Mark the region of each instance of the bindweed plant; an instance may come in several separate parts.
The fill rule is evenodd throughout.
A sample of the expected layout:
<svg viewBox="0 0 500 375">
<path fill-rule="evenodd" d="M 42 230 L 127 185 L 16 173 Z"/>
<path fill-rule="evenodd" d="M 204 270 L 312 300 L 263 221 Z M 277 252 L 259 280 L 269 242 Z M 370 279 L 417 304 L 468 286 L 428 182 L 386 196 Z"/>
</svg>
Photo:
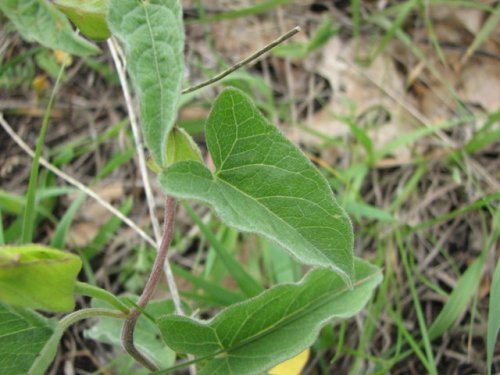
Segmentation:
<svg viewBox="0 0 500 375">
<path fill-rule="evenodd" d="M 165 374 L 196 363 L 200 374 L 259 374 L 302 352 L 314 343 L 322 327 L 334 319 L 345 319 L 358 313 L 369 300 L 382 275 L 377 267 L 353 256 L 353 232 L 349 218 L 336 201 L 326 180 L 301 151 L 261 114 L 248 95 L 235 88 L 226 88 L 214 101 L 205 126 L 206 143 L 214 166 L 212 171 L 205 163 L 197 145 L 185 130 L 176 126 L 178 103 L 182 94 L 217 81 L 217 77 L 193 88 L 182 89 L 184 66 L 184 27 L 180 0 L 95 0 L 83 2 L 76 0 L 3 0 L 0 9 L 26 39 L 79 56 L 100 53 L 99 48 L 72 30 L 68 17 L 83 35 L 97 42 L 115 36 L 124 48 L 128 69 L 140 106 L 140 121 L 146 146 L 151 156 L 150 165 L 158 174 L 158 181 L 165 194 L 165 218 L 162 238 L 150 276 L 139 300 L 118 297 L 102 289 L 76 280 L 83 264 L 79 257 L 63 250 L 31 243 L 33 236 L 33 203 L 27 203 L 22 245 L 1 246 L 0 254 L 0 374 L 44 374 L 52 362 L 65 329 L 82 318 L 97 317 L 112 330 L 121 331 L 121 345 L 135 360 L 151 372 Z M 300 282 L 272 286 L 266 290 L 233 259 L 223 254 L 223 261 L 238 270 L 233 275 L 245 298 L 229 305 L 208 321 L 185 316 L 180 304 L 149 302 L 163 270 L 172 236 L 178 200 L 194 200 L 210 206 L 224 224 L 241 231 L 255 233 L 270 240 L 310 269 Z M 39 138 L 27 196 L 34 197 L 40 154 L 48 120 L 46 115 Z M 75 294 L 93 297 L 92 307 L 75 311 Z M 35 310 L 70 313 L 57 321 L 38 314 Z M 105 341 L 96 329 L 89 336 Z M 161 339 L 147 333 L 155 330 L 161 334 Z M 184 362 L 175 363 L 185 355 L 190 355 Z M 221 75 L 226 75 L 246 62 L 242 63 Z M 143 334 L 135 336 L 136 326 Z M 149 319 L 137 321 L 141 314 Z"/>
</svg>

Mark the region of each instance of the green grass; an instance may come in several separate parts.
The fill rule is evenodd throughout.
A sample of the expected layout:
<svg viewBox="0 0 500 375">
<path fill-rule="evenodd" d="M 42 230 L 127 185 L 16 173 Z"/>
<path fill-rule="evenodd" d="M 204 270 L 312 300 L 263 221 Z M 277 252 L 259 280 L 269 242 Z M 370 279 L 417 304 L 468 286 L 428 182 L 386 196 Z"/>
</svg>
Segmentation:
<svg viewBox="0 0 500 375">
<path fill-rule="evenodd" d="M 494 281 L 499 278 L 498 255 L 491 251 L 498 240 L 500 226 L 498 208 L 500 196 L 475 169 L 471 159 L 481 165 L 483 154 L 498 152 L 500 112 L 480 113 L 466 110 L 451 82 L 442 74 L 441 66 L 450 67 L 446 50 L 440 42 L 434 23 L 426 11 L 437 4 L 483 10 L 488 15 L 480 31 L 463 51 L 463 63 L 470 63 L 470 59 L 491 35 L 499 20 L 500 9 L 472 1 L 431 0 L 389 1 L 385 9 L 375 10 L 359 0 L 352 0 L 349 11 L 351 25 L 339 29 L 360 43 L 367 29 L 374 41 L 364 63 L 370 63 L 389 51 L 392 44 L 397 42 L 441 84 L 453 100 L 454 115 L 439 121 L 420 122 L 413 130 L 382 146 L 375 141 L 356 115 L 338 116 L 350 129 L 349 137 L 333 139 L 301 123 L 297 127 L 317 137 L 319 154 L 316 161 L 353 221 L 357 239 L 355 253 L 384 268 L 384 279 L 373 300 L 356 321 L 336 322 L 325 328 L 313 348 L 313 355 L 322 373 L 384 374 L 407 368 L 410 363 L 423 372 L 433 374 L 447 373 L 438 346 L 448 338 L 452 344 L 462 331 L 468 340 L 482 340 L 486 349 L 474 349 L 490 372 L 498 331 L 498 302 L 477 297 L 483 276 L 495 272 Z M 57 166 L 81 177 L 89 187 L 122 177 L 127 195 L 117 204 L 122 212 L 147 227 L 143 198 L 134 184 L 137 179 L 131 138 L 126 119 L 113 120 L 94 137 L 83 131 L 64 137 L 62 143 L 44 146 L 46 132 L 54 131 L 50 109 L 56 92 L 61 99 L 72 79 L 59 88 L 56 84 L 38 135 L 35 158 L 25 194 L 0 188 L 0 244 L 30 242 L 34 239 L 79 252 L 84 260 L 84 278 L 93 285 L 109 284 L 114 290 L 141 289 L 154 255 L 153 250 L 125 231 L 120 219 L 109 217 L 83 248 L 73 247 L 68 236 L 86 204 L 82 193 L 69 204 L 63 198 L 76 190 L 62 184 L 39 166 L 38 159 L 43 153 Z M 185 204 L 173 245 L 173 270 L 178 280 L 183 280 L 181 295 L 192 307 L 210 315 L 215 310 L 255 295 L 275 283 L 297 281 L 305 270 L 274 244 L 252 235 L 243 235 L 221 224 L 215 217 L 203 223 L 198 206 Z M 266 116 L 285 124 L 290 118 L 289 103 L 277 96 L 269 83 L 248 68 L 224 79 L 222 85 L 236 85 L 255 97 Z M 289 1 L 265 1 L 259 5 L 214 15 L 200 15 L 199 23 L 229 22 L 239 17 L 266 17 Z M 102 61 L 86 59 L 84 66 L 117 90 L 115 75 Z M 30 48 L 1 63 L 0 78 L 5 79 L 16 64 L 29 61 L 41 50 Z M 182 98 L 181 105 L 186 108 L 209 107 L 211 92 L 207 89 Z M 411 149 L 411 161 L 384 170 L 379 164 L 399 148 Z M 424 29 L 432 48 L 425 51 L 410 33 L 410 18 Z M 92 162 L 98 153 L 103 155 L 99 170 L 80 174 L 73 166 Z M 419 142 L 441 150 L 443 157 L 432 160 L 412 145 Z M 436 196 L 425 208 L 418 205 L 442 186 L 457 182 L 457 187 L 443 196 Z M 444 140 L 460 130 L 470 130 L 471 137 L 453 147 Z M 454 237 L 459 238 L 463 231 L 481 242 L 479 251 L 470 242 L 457 249 Z M 217 68 L 196 67 L 210 75 L 225 67 L 224 58 L 212 48 Z M 184 121 L 196 135 L 200 133 L 202 120 Z M 343 157 L 328 162 L 325 154 L 330 150 Z M 487 333 L 473 331 L 478 323 L 487 322 Z M 177 247 L 195 227 L 186 247 Z M 498 284 L 491 284 L 490 296 L 498 295 Z M 436 254 L 423 268 L 421 264 L 433 250 Z M 100 261 L 114 261 L 103 271 Z M 437 276 L 443 272 L 453 287 Z M 498 172 L 488 170 L 492 178 L 498 180 Z"/>
</svg>

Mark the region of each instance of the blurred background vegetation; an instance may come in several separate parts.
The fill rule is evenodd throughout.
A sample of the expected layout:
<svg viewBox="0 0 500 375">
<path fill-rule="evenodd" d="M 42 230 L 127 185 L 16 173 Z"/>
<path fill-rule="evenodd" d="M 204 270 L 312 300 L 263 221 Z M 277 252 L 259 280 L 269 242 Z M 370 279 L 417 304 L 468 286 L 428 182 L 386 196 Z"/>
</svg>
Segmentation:
<svg viewBox="0 0 500 375">
<path fill-rule="evenodd" d="M 486 374 L 486 340 L 491 279 L 498 260 L 500 169 L 500 5 L 498 1 L 438 0 L 237 0 L 183 1 L 186 30 L 186 87 L 212 76 L 254 52 L 298 24 L 304 31 L 254 64 L 223 79 L 222 83 L 182 96 L 178 124 L 191 133 L 203 148 L 203 125 L 213 99 L 223 86 L 236 86 L 250 94 L 264 114 L 304 151 L 323 173 L 353 221 L 356 237 L 355 254 L 384 268 L 385 278 L 368 308 L 355 319 L 327 325 L 313 347 L 303 374 Z M 59 168 L 91 188 L 152 234 L 134 144 L 118 79 L 106 43 L 99 44 L 104 54 L 90 58 L 74 58 L 65 72 L 50 119 L 44 157 Z M 231 257 L 264 286 L 299 280 L 306 270 L 272 243 L 253 235 L 238 233 L 219 222 L 207 208 L 192 203 L 181 206 L 170 257 L 183 300 L 198 317 L 209 317 L 224 306 L 244 298 L 232 275 L 242 270 L 223 260 Z M 36 241 L 71 250 L 83 256 L 85 267 L 81 278 L 117 293 L 140 294 L 156 252 L 128 226 L 46 169 L 42 169 L 37 195 Z M 4 18 L 0 28 L 0 111 L 18 135 L 34 149 L 39 127 L 61 63 L 59 53 L 25 42 Z M 137 373 L 116 344 L 117 326 L 87 322 L 73 327 L 65 336 L 51 373 Z M 0 133 L 0 242 L 18 243 L 31 159 L 3 129 Z M 497 345 L 492 372 L 500 371 L 500 349 Z M 159 217 L 162 211 L 162 194 L 154 183 Z M 156 297 L 169 297 L 166 285 Z M 81 307 L 90 302 L 80 299 Z"/>
</svg>

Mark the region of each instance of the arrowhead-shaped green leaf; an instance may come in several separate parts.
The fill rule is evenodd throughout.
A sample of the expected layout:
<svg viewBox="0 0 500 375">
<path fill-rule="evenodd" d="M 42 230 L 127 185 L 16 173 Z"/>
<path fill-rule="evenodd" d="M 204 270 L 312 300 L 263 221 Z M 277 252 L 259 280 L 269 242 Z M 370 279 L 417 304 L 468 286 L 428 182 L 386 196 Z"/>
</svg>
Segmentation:
<svg viewBox="0 0 500 375">
<path fill-rule="evenodd" d="M 198 375 L 217 374 L 258 374 L 285 360 L 294 356 L 313 344 L 321 328 L 333 318 L 347 318 L 359 312 L 369 300 L 374 289 L 382 281 L 382 276 L 378 268 L 362 260 L 356 260 L 355 265 L 356 278 L 350 291 L 338 274 L 328 269 L 313 269 L 300 283 L 278 285 L 245 302 L 229 307 L 208 322 L 200 321 L 185 317 L 172 315 L 159 319 L 159 325 L 166 344 L 177 352 L 193 354 L 198 357 L 212 356 L 201 369 Z"/>
<path fill-rule="evenodd" d="M 72 254 L 38 245 L 25 245 L 21 246 L 0 246 L 0 301 L 13 305 L 55 312 L 65 312 L 74 310 L 74 287 L 77 276 L 82 266 L 80 258 Z"/>
<path fill-rule="evenodd" d="M 99 49 L 91 43 L 80 37 L 75 33 L 66 17 L 60 12 L 47 0 L 0 0 L 0 9 L 10 20 L 23 37 L 29 41 L 35 41 L 47 47 L 54 49 L 59 49 L 74 55 L 84 56 L 98 53 Z"/>
<path fill-rule="evenodd" d="M 336 202 L 326 180 L 304 155 L 258 112 L 249 97 L 235 89 L 227 89 L 216 99 L 206 125 L 206 135 L 208 147 L 217 170 L 213 174 L 201 163 L 193 161 L 177 162 L 160 175 L 160 183 L 167 193 L 178 197 L 196 199 L 211 205 L 225 223 L 240 230 L 261 234 L 275 241 L 304 263 L 334 268 L 349 282 L 353 275 L 353 236 L 351 223 L 343 210 Z"/>
<path fill-rule="evenodd" d="M 106 22 L 106 18 L 108 11 L 108 4 L 107 0 L 88 0 L 84 1 L 80 0 L 55 0 L 54 2 L 55 6 L 63 12 L 78 28 L 86 37 L 96 41 L 102 41 L 107 39 L 111 34 Z"/>
<path fill-rule="evenodd" d="M 0 303 L 0 374 L 5 375 L 15 375 L 28 374 L 31 367 L 36 358 L 47 342 L 50 338 L 54 330 L 53 324 L 48 320 L 35 313 L 25 309 L 11 307 Z"/>
<path fill-rule="evenodd" d="M 167 141 L 167 136 L 175 121 L 177 112 L 177 103 L 179 98 L 184 66 L 183 50 L 184 46 L 184 33 L 182 17 L 182 8 L 179 0 L 111 0 L 108 21 L 111 31 L 125 44 L 127 56 L 128 69 L 133 80 L 140 102 L 141 122 L 146 143 L 156 163 L 161 166 L 165 166 L 165 145 Z"/>
</svg>

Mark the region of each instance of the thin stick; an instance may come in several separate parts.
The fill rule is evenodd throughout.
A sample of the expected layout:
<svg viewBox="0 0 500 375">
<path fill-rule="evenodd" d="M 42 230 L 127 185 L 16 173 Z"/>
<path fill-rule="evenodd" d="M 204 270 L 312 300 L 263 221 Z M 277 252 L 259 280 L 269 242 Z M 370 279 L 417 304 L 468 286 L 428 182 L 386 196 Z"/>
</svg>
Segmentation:
<svg viewBox="0 0 500 375">
<path fill-rule="evenodd" d="M 286 83 L 288 87 L 288 98 L 290 102 L 289 104 L 291 112 L 291 121 L 292 125 L 296 126 L 298 116 L 297 115 L 297 110 L 295 102 L 295 88 L 293 76 L 292 71 L 292 67 L 291 62 L 289 58 L 285 58 L 284 61 Z M 279 6 L 277 10 L 277 15 L 280 28 L 282 31 L 284 28 L 284 22 L 283 9 Z"/>
<path fill-rule="evenodd" d="M 74 186 L 96 201 L 114 215 L 120 219 L 128 226 L 132 229 L 151 245 L 156 248 L 157 243 L 146 233 L 131 220 L 114 207 L 95 192 L 77 180 L 56 167 L 42 157 L 40 159 L 40 164 L 68 183 Z M 34 157 L 34 152 L 16 133 L 3 117 L 3 113 L 0 112 L 0 124 L 7 133 L 18 145 L 21 148 L 32 158 Z"/>
<path fill-rule="evenodd" d="M 227 69 L 213 77 L 201 83 L 185 89 L 181 91 L 182 94 L 186 94 L 197 90 L 204 87 L 212 84 L 220 80 L 233 72 L 255 60 L 278 45 L 282 43 L 296 34 L 302 29 L 298 26 L 297 26 L 292 29 L 275 40 L 260 50 L 256 52 Z"/>
<path fill-rule="evenodd" d="M 121 61 L 118 55 L 119 46 L 114 38 L 110 38 L 107 42 L 109 48 L 119 77 L 120 83 L 125 100 L 128 114 L 135 143 L 138 159 L 139 169 L 144 187 L 147 204 L 155 238 L 159 245 L 161 238 L 160 226 L 155 211 L 155 202 L 150 183 L 149 184 L 148 173 L 142 139 L 138 123 L 126 77 L 125 60 Z"/>
<path fill-rule="evenodd" d="M 167 196 L 165 204 L 165 210 L 164 231 L 162 240 L 149 278 L 137 304 L 141 309 L 145 308 L 150 299 L 159 280 L 167 255 L 169 246 L 172 238 L 174 223 L 176 202 L 174 198 Z M 157 366 L 149 359 L 144 356 L 135 346 L 134 341 L 134 329 L 141 312 L 134 308 L 130 312 L 124 324 L 122 335 L 122 342 L 125 350 L 137 361 L 142 364 L 147 368 L 152 371 L 158 370 Z"/>
</svg>

